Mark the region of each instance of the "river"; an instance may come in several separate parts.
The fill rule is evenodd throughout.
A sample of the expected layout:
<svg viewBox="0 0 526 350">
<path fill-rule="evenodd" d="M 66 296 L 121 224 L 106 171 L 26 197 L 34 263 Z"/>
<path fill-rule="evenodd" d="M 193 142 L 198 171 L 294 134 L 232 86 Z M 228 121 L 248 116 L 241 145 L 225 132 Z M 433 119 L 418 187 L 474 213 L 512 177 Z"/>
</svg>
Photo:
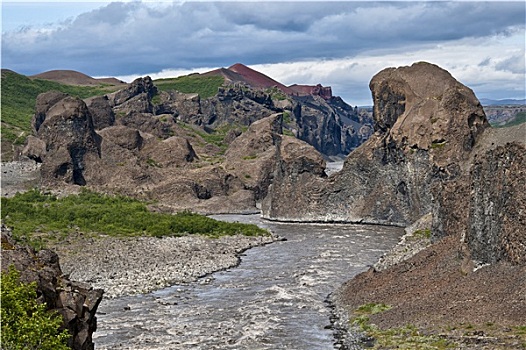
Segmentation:
<svg viewBox="0 0 526 350">
<path fill-rule="evenodd" d="M 375 263 L 381 255 L 397 243 L 402 232 L 400 228 L 364 225 L 276 223 L 262 220 L 257 216 L 222 215 L 214 217 L 223 220 L 256 223 L 271 230 L 287 240 L 248 250 L 242 256 L 238 267 L 218 272 L 186 285 L 177 285 L 148 294 L 104 300 L 99 307 L 98 328 L 94 335 L 96 349 L 271 349 L 319 350 L 334 349 L 334 341 L 329 319 L 330 309 L 325 301 L 328 295 L 346 281 Z"/>
</svg>

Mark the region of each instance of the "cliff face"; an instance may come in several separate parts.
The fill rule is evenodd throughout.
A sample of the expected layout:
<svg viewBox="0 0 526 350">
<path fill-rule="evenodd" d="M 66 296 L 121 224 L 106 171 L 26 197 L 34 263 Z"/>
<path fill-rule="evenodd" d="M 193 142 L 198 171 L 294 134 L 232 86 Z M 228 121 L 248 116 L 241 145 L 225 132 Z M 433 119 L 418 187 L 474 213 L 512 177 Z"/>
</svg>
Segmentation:
<svg viewBox="0 0 526 350">
<path fill-rule="evenodd" d="M 197 94 L 183 94 L 176 92 L 162 92 L 160 96 L 161 102 L 153 108 L 155 114 L 170 114 L 179 120 L 189 123 L 212 129 L 229 124 L 247 126 L 274 113 L 282 112 L 291 116 L 284 121 L 284 126 L 302 140 L 312 145 L 320 152 L 328 156 L 344 156 L 365 141 L 372 133 L 372 122 L 359 117 L 357 111 L 347 104 L 341 98 L 320 94 L 322 90 L 300 96 L 292 95 L 285 98 L 281 92 L 278 98 L 273 95 L 277 90 L 261 90 L 255 89 L 241 83 L 236 83 L 228 86 L 219 88 L 217 95 L 211 98 L 202 100 Z"/>
<path fill-rule="evenodd" d="M 472 91 L 452 78 L 450 74 L 436 66 L 426 63 L 418 63 L 408 67 L 384 70 L 373 77 L 370 85 L 374 101 L 375 134 L 347 157 L 342 171 L 324 179 L 322 174 L 303 163 L 280 156 L 269 192 L 262 205 L 263 216 L 270 219 L 304 221 L 344 221 L 407 225 L 432 212 L 432 233 L 435 240 L 448 236 L 458 236 L 459 243 L 464 243 L 474 260 L 480 263 L 495 263 L 502 260 L 517 264 L 525 264 L 526 240 L 525 153 L 526 125 L 497 129 L 490 128 L 481 106 Z"/>
<path fill-rule="evenodd" d="M 467 158 L 480 133 L 489 126 L 481 106 L 471 90 L 458 82 L 446 71 L 434 65 L 426 63 L 418 63 L 408 67 L 384 70 L 373 77 L 370 86 L 373 95 L 375 131 L 372 137 L 347 157 L 343 170 L 325 181 L 313 174 L 305 174 L 306 179 L 294 185 L 299 198 L 295 206 L 285 207 L 279 205 L 289 195 L 281 191 L 271 191 L 263 206 L 263 215 L 268 218 L 296 220 L 367 222 L 406 225 L 432 210 L 431 188 L 435 183 L 460 176 L 463 172 L 462 163 Z M 287 173 L 275 176 L 273 188 L 291 187 L 294 178 Z M 281 169 L 291 168 L 286 161 L 282 160 Z"/>
<path fill-rule="evenodd" d="M 484 263 L 494 263 L 500 260 L 506 260 L 518 264 L 526 264 L 526 160 L 525 156 L 526 148 L 518 143 L 509 143 L 486 153 L 475 161 L 470 172 L 471 181 L 470 186 L 469 219 L 466 240 L 474 258 Z"/>
<path fill-rule="evenodd" d="M 37 253 L 30 248 L 17 245 L 13 240 L 8 229 L 2 225 L 1 239 L 2 243 L 2 271 L 7 271 L 12 264 L 21 274 L 21 281 L 25 283 L 37 282 L 37 297 L 47 304 L 48 309 L 57 311 L 63 317 L 64 323 L 63 328 L 68 329 L 71 337 L 67 343 L 71 348 L 77 350 L 91 350 L 95 348 L 92 339 L 92 335 L 97 326 L 97 319 L 95 315 L 98 306 L 102 299 L 103 291 L 99 289 L 93 289 L 88 284 L 71 281 L 62 273 L 57 254 L 50 250 L 42 250 Z"/>
</svg>

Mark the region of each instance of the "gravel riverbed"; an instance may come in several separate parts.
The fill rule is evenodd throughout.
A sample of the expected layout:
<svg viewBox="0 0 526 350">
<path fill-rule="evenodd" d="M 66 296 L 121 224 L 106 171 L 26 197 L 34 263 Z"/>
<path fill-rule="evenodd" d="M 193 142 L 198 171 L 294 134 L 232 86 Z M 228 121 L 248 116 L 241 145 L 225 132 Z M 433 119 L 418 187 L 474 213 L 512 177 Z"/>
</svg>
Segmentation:
<svg viewBox="0 0 526 350">
<path fill-rule="evenodd" d="M 69 242 L 62 242 L 52 247 L 58 254 L 63 272 L 70 275 L 71 280 L 89 283 L 96 288 L 101 288 L 105 290 L 104 298 L 110 298 L 148 292 L 172 285 L 191 282 L 211 273 L 236 266 L 239 262 L 239 256 L 245 250 L 253 247 L 270 243 L 279 238 L 275 236 L 267 236 L 251 237 L 239 235 L 214 238 L 198 236 L 166 237 L 162 238 L 148 237 L 120 238 L 101 236 L 91 237 L 77 233 L 77 237 L 69 238 Z"/>
</svg>

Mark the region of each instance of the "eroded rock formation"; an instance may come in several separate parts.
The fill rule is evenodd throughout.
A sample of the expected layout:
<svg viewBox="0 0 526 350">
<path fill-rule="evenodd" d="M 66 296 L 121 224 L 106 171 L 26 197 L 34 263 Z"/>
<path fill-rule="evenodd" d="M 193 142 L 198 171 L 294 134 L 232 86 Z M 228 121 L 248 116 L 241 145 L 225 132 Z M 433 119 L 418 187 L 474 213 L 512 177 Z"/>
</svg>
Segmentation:
<svg viewBox="0 0 526 350">
<path fill-rule="evenodd" d="M 57 179 L 71 184 L 86 185 L 86 173 L 90 171 L 88 164 L 100 158 L 100 136 L 95 133 L 91 115 L 86 105 L 82 100 L 57 92 L 48 92 L 38 96 L 36 111 L 33 121 L 33 127 L 35 131 L 35 135 L 39 140 L 31 138 L 24 151 L 29 157 L 43 162 L 42 173 L 44 178 Z"/>
<path fill-rule="evenodd" d="M 91 350 L 95 348 L 92 339 L 92 335 L 97 326 L 97 319 L 95 315 L 103 294 L 103 290 L 91 288 L 88 284 L 71 281 L 62 273 L 59 263 L 58 255 L 50 250 L 43 250 L 36 252 L 28 247 L 21 246 L 15 243 L 8 229 L 2 224 L 1 241 L 2 245 L 1 264 L 2 271 L 7 271 L 9 266 L 13 266 L 21 273 L 21 281 L 25 283 L 36 282 L 37 286 L 37 296 L 40 301 L 46 303 L 48 309 L 57 311 L 64 319 L 63 328 L 67 329 L 71 336 L 67 344 L 74 350 Z"/>
<path fill-rule="evenodd" d="M 475 259 L 485 263 L 494 263 L 501 260 L 506 260 L 513 263 L 526 265 L 526 149 L 524 144 L 514 143 L 509 143 L 487 152 L 476 159 L 470 170 L 470 193 L 468 231 L 466 237 L 467 243 Z"/>
<path fill-rule="evenodd" d="M 263 204 L 263 215 L 268 218 L 295 220 L 364 222 L 407 225 L 432 210 L 431 188 L 437 182 L 458 177 L 463 173 L 462 162 L 466 160 L 480 133 L 488 126 L 482 107 L 471 90 L 457 81 L 446 71 L 432 64 L 421 62 L 408 67 L 386 69 L 374 76 L 370 85 L 374 102 L 374 135 L 348 156 L 342 171 L 332 176 L 326 181 L 316 174 L 304 173 L 300 182 L 294 174 L 298 172 L 283 158 L 278 169 L 289 169 L 275 175 L 273 187 Z M 290 189 L 297 197 L 294 207 L 282 205 L 290 194 L 282 188 Z"/>
<path fill-rule="evenodd" d="M 370 85 L 374 101 L 375 135 L 348 156 L 342 171 L 324 179 L 322 174 L 293 160 L 280 157 L 269 192 L 262 205 L 263 215 L 268 218 L 280 220 L 370 222 L 405 226 L 425 215 L 432 214 L 431 230 L 434 240 L 449 236 L 458 237 L 459 246 L 465 247 L 462 253 L 479 264 L 496 263 L 502 260 L 515 264 L 525 264 L 526 240 L 525 153 L 526 125 L 501 129 L 490 128 L 480 104 L 471 90 L 455 80 L 443 69 L 427 63 L 418 63 L 408 67 L 386 69 L 373 77 Z"/>
</svg>

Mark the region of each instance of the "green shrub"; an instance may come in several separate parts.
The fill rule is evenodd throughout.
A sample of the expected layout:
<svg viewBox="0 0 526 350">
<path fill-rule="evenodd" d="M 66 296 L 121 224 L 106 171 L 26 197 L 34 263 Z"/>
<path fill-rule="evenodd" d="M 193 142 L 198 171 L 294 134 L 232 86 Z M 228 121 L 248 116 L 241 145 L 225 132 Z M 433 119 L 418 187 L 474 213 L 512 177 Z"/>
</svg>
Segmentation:
<svg viewBox="0 0 526 350">
<path fill-rule="evenodd" d="M 2 273 L 1 284 L 1 348 L 7 350 L 24 350 L 28 349 L 51 350 L 68 350 L 67 341 L 69 337 L 67 330 L 59 331 L 63 321 L 59 314 L 48 312 L 45 305 L 36 301 L 36 283 L 25 284 L 20 282 L 20 273 L 11 265 L 7 273 Z"/>
</svg>

